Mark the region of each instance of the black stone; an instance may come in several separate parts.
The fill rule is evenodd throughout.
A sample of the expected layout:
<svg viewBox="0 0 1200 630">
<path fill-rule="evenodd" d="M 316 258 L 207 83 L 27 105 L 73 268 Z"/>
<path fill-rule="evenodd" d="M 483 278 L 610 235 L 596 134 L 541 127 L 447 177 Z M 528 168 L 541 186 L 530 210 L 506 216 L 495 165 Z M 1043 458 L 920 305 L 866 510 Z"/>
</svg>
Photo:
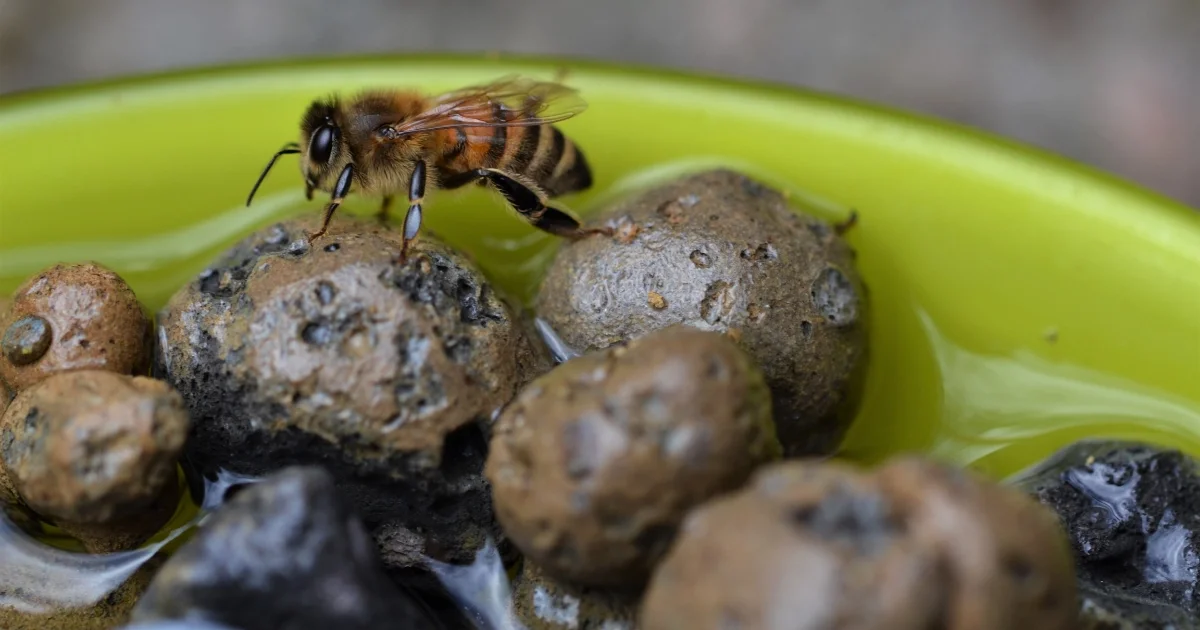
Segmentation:
<svg viewBox="0 0 1200 630">
<path fill-rule="evenodd" d="M 241 630 L 370 629 L 399 628 L 411 629 L 440 628 L 438 621 L 415 599 L 394 587 L 385 573 L 366 530 L 339 495 L 329 474 L 316 467 L 296 467 L 281 471 L 248 488 L 218 510 L 190 542 L 179 550 L 162 568 L 133 612 L 133 622 L 200 618 Z"/>
<path fill-rule="evenodd" d="M 1133 442 L 1081 441 L 1062 450 L 1013 482 L 1057 512 L 1073 547 L 1081 591 L 1085 596 L 1085 608 L 1092 607 L 1114 620 L 1095 628 L 1195 628 L 1196 624 L 1182 625 L 1172 619 L 1195 617 L 1200 611 L 1197 589 L 1200 573 L 1200 484 L 1195 461 L 1182 453 Z"/>
</svg>

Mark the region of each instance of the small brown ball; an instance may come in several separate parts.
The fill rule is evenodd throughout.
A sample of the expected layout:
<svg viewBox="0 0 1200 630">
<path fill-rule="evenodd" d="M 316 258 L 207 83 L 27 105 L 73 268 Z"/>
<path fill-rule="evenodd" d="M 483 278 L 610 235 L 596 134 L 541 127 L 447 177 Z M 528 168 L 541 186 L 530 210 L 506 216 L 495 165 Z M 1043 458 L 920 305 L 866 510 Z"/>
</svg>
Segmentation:
<svg viewBox="0 0 1200 630">
<path fill-rule="evenodd" d="M 855 254 L 832 226 L 794 211 L 782 194 L 734 171 L 717 170 L 681 177 L 638 193 L 599 214 L 591 223 L 615 228 L 614 237 L 593 237 L 563 244 L 549 268 L 536 297 L 536 311 L 569 347 L 584 352 L 616 344 L 677 323 L 732 334 L 759 364 L 772 391 L 774 414 L 779 437 L 788 456 L 831 453 L 837 447 L 856 413 L 859 386 L 865 373 L 867 293 L 855 267 Z"/>
<path fill-rule="evenodd" d="M 913 457 L 895 459 L 876 472 L 885 491 L 897 501 L 912 505 L 909 523 L 913 536 L 940 549 L 951 575 L 952 597 L 944 613 L 948 628 L 995 630 L 1013 628 L 1022 630 L 1072 628 L 1079 611 L 1074 570 L 1069 544 L 1055 513 L 1020 491 L 984 481 L 971 473 Z"/>
<path fill-rule="evenodd" d="M 644 581 L 672 539 L 683 514 L 694 505 L 740 486 L 758 465 L 778 457 L 781 450 L 772 427 L 769 392 L 753 360 L 724 335 L 676 325 L 627 344 L 573 359 L 531 383 L 503 413 L 496 424 L 485 474 L 491 482 L 497 517 L 514 544 L 555 578 L 596 586 L 637 585 Z"/>
<path fill-rule="evenodd" d="M 513 584 L 513 601 L 514 611 L 519 621 L 529 630 L 634 630 L 636 620 L 637 596 L 631 593 L 580 587 L 553 579 L 534 563 L 527 560 L 522 562 L 521 570 Z"/>
<path fill-rule="evenodd" d="M 846 464 L 795 461 L 763 468 L 745 490 L 703 505 L 688 516 L 676 543 L 651 580 L 641 608 L 641 630 L 726 628 L 754 629 L 780 627 L 839 630 L 922 630 L 933 627 L 949 630 L 1074 630 L 1078 612 L 1070 552 L 1050 513 L 1020 493 L 923 460 L 899 458 L 874 471 L 861 471 Z"/>
<path fill-rule="evenodd" d="M 0 375 L 0 415 L 2 415 L 13 397 L 14 393 L 4 380 L 2 375 Z M 0 322 L 6 321 L 11 303 L 11 299 L 0 297 Z M 3 482 L 0 478 L 0 492 L 3 492 Z M 1 330 L 0 334 L 4 334 Z M 0 497 L 4 496 L 0 493 Z M 0 473 L 1 478 L 3 473 Z"/>
<path fill-rule="evenodd" d="M 154 533 L 172 513 L 175 505 L 163 494 L 178 493 L 177 463 L 188 429 L 188 417 L 181 397 L 165 383 L 144 377 L 132 377 L 96 370 L 58 373 L 19 393 L 0 421 L 0 467 L 23 503 L 40 515 L 69 531 L 72 525 L 122 524 L 117 535 L 127 542 Z"/>
<path fill-rule="evenodd" d="M 13 395 L 3 380 L 0 380 L 0 414 L 3 414 L 10 403 Z"/>
<path fill-rule="evenodd" d="M 78 370 L 103 370 L 121 374 L 142 374 L 148 369 L 152 342 L 150 323 L 132 290 L 117 274 L 95 263 L 55 265 L 25 282 L 15 293 L 10 309 L 0 319 L 0 378 L 17 392 L 55 373 Z"/>
</svg>

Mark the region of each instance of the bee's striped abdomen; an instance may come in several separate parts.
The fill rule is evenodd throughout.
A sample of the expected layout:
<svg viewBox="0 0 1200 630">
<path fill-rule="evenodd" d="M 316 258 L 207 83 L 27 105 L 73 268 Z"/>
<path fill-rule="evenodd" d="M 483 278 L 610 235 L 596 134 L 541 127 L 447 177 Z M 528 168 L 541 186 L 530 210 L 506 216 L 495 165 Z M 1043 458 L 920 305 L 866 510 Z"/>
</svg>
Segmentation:
<svg viewBox="0 0 1200 630">
<path fill-rule="evenodd" d="M 465 183 L 457 174 L 464 174 L 479 168 L 488 168 L 523 176 L 534 181 L 550 198 L 587 189 L 593 184 L 590 166 L 577 146 L 557 128 L 551 125 L 484 128 L 448 131 L 455 134 L 454 141 L 443 154 L 440 169 L 444 174 L 442 180 L 453 187 Z M 505 120 L 506 110 L 497 107 L 495 113 L 497 120 Z"/>
</svg>

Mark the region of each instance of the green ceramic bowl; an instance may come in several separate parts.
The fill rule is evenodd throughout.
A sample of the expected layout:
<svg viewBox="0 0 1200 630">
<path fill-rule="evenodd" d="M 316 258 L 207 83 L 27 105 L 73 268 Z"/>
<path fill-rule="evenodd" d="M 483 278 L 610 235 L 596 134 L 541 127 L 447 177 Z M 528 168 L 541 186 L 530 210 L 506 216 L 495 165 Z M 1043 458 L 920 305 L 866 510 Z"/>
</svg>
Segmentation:
<svg viewBox="0 0 1200 630">
<path fill-rule="evenodd" d="M 1083 435 L 1139 438 L 1200 451 L 1200 213 L 1063 159 L 959 127 L 791 88 L 575 61 L 408 56 L 329 60 L 209 70 L 11 96 L 0 102 L 0 292 L 9 292 L 27 275 L 57 261 L 98 260 L 125 276 L 150 308 L 156 308 L 227 245 L 252 229 L 296 212 L 318 212 L 322 200 L 306 201 L 294 162 L 277 167 L 250 209 L 242 206 L 249 188 L 271 152 L 295 136 L 303 106 L 320 94 L 369 86 L 412 86 L 430 90 L 452 89 L 514 72 L 549 78 L 563 66 L 591 108 L 563 125 L 587 151 L 597 175 L 595 191 L 566 201 L 581 213 L 635 185 L 673 172 L 712 165 L 733 166 L 790 191 L 800 208 L 834 219 L 856 208 L 861 220 L 850 235 L 871 293 L 871 362 L 859 419 L 843 447 L 846 455 L 870 462 L 898 450 L 920 450 L 1000 476 L 1028 465 Z M 499 283 L 526 297 L 553 243 L 504 211 L 494 196 L 472 192 L 432 195 L 426 206 L 427 228 L 472 251 Z M 346 211 L 369 214 L 375 203 L 352 198 Z"/>
</svg>

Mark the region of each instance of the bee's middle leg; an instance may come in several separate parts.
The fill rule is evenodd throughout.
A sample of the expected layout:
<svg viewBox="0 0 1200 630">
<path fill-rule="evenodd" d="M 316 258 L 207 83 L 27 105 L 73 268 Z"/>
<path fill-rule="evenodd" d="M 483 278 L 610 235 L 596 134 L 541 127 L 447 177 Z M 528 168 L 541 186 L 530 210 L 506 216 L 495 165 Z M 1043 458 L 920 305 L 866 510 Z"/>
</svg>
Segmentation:
<svg viewBox="0 0 1200 630">
<path fill-rule="evenodd" d="M 389 215 L 390 209 L 393 203 L 394 197 L 390 195 L 383 197 L 380 208 L 376 216 L 378 221 L 385 224 L 389 222 Z"/>
<path fill-rule="evenodd" d="M 427 178 L 425 161 L 418 161 L 413 170 L 408 198 L 409 202 L 409 208 L 405 217 L 404 224 L 403 241 L 399 260 L 404 263 L 411 242 L 415 240 L 421 227 L 423 211 L 422 207 Z"/>
<path fill-rule="evenodd" d="M 577 219 L 562 210 L 547 206 L 545 200 L 536 192 L 505 173 L 494 169 L 477 169 L 474 173 L 476 177 L 486 180 L 499 191 L 518 213 L 536 228 L 554 235 L 575 240 L 598 234 L 612 235 L 611 228 L 583 228 Z"/>
</svg>

